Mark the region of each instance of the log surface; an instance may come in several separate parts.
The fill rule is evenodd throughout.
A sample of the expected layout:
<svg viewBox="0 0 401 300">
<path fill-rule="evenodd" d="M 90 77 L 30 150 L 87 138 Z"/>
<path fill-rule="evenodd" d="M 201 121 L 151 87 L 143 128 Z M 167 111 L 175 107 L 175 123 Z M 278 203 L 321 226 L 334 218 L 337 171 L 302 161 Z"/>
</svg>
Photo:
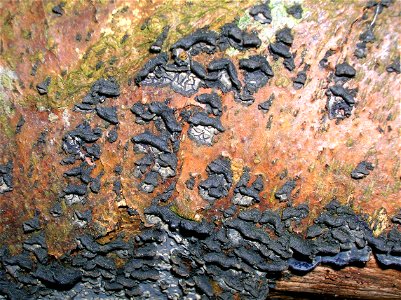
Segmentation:
<svg viewBox="0 0 401 300">
<path fill-rule="evenodd" d="M 299 1 L 303 8 L 303 18 L 299 20 L 288 16 L 285 8 L 295 1 L 271 1 L 273 22 L 265 27 L 250 18 L 247 9 L 260 1 L 128 1 L 120 0 L 97 3 L 81 1 L 67 1 L 62 17 L 52 12 L 54 1 L 3 1 L 0 5 L 1 32 L 0 53 L 0 166 L 13 160 L 13 190 L 0 195 L 0 238 L 13 254 L 21 252 L 23 242 L 27 237 L 23 229 L 23 223 L 33 218 L 38 210 L 50 256 L 59 257 L 77 246 L 76 237 L 88 232 L 104 241 L 110 240 L 122 233 L 129 237 L 138 233 L 140 221 L 144 221 L 144 209 L 150 205 L 153 198 L 169 186 L 169 180 L 160 184 L 152 195 L 141 193 L 138 188 L 140 180 L 131 175 L 139 156 L 132 151 L 131 138 L 144 130 L 136 123 L 130 109 L 133 104 L 171 99 L 169 105 L 178 113 L 191 108 L 205 108 L 192 97 L 182 96 L 167 88 L 135 86 L 134 77 L 151 55 L 147 50 L 165 26 L 172 26 L 165 45 L 166 50 L 180 38 L 206 25 L 215 30 L 237 17 L 242 28 L 257 31 L 262 41 L 262 47 L 247 54 L 262 54 L 267 56 L 275 74 L 267 86 L 261 88 L 250 107 L 235 102 L 232 94 L 221 94 L 224 110 L 221 120 L 226 132 L 219 134 L 212 147 L 200 147 L 188 137 L 188 123 L 184 126 L 178 158 L 177 184 L 173 194 L 175 211 L 181 216 L 192 220 L 210 219 L 232 203 L 233 191 L 217 202 L 215 209 L 208 210 L 208 202 L 200 196 L 197 188 L 188 190 L 186 183 L 191 174 L 199 182 L 208 176 L 206 166 L 220 154 L 230 158 L 234 184 L 238 182 L 244 167 L 250 167 L 252 180 L 258 175 L 263 175 L 265 187 L 255 208 L 281 210 L 288 204 L 278 202 L 274 195 L 287 179 L 296 179 L 296 185 L 291 200 L 293 206 L 308 203 L 310 210 L 309 216 L 291 229 L 298 233 L 305 232 L 327 203 L 336 198 L 359 214 L 365 214 L 376 236 L 392 228 L 391 217 L 401 209 L 401 157 L 400 74 L 386 72 L 386 68 L 399 57 L 400 16 L 401 6 L 398 0 L 379 14 L 374 8 L 366 9 L 366 1 Z M 67 181 L 63 174 L 68 168 L 59 163 L 66 156 L 62 150 L 62 137 L 85 119 L 108 133 L 110 126 L 97 117 L 74 112 L 74 105 L 81 102 L 95 80 L 114 76 L 120 84 L 122 94 L 111 103 L 119 109 L 118 142 L 108 143 L 104 135 L 100 140 L 102 154 L 92 173 L 101 176 L 102 188 L 98 194 L 90 194 L 85 203 L 74 206 L 62 205 L 63 214 L 55 219 L 50 211 L 59 200 Z M 306 297 L 318 296 L 370 299 L 401 299 L 401 273 L 396 270 L 383 270 L 372 258 L 364 268 L 349 267 L 339 270 L 321 266 L 303 276 L 290 275 L 276 282 L 276 289 L 271 289 L 272 297 L 287 299 L 301 293 Z M 350 88 L 357 89 L 356 104 L 350 117 L 340 121 L 327 119 L 327 92 L 336 65 L 345 61 L 355 67 L 357 74 L 349 83 Z M 282 60 L 274 61 L 267 50 L 277 30 L 289 26 L 294 34 L 295 71 L 290 72 L 283 67 Z M 374 24 L 374 43 L 367 43 L 367 56 L 359 60 L 354 55 L 356 45 L 369 24 Z M 374 169 L 364 180 L 352 180 L 350 172 L 364 159 L 374 164 Z M 82 229 L 73 222 L 76 211 L 91 210 L 91 223 Z M 299 90 L 294 90 L 292 79 L 309 64 L 305 86 Z M 276 96 L 269 113 L 263 114 L 257 107 L 272 95 Z M 45 81 L 48 75 L 52 78 L 46 95 L 39 95 L 36 86 Z M 231 50 L 225 53 L 237 65 L 243 54 Z M 329 49 L 332 53 L 323 69 L 319 64 Z M 121 183 L 121 193 L 117 197 L 113 188 L 116 181 Z M 139 216 L 131 216 L 126 211 L 127 207 L 137 210 Z M 208 64 L 210 57 L 201 54 L 199 61 Z M 120 175 L 114 171 L 117 165 L 123 166 Z"/>
</svg>

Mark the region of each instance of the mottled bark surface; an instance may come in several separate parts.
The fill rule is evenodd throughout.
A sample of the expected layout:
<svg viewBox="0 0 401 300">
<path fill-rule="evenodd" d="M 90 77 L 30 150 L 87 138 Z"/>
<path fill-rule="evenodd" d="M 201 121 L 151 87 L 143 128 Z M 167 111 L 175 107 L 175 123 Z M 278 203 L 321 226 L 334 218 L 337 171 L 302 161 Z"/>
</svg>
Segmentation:
<svg viewBox="0 0 401 300">
<path fill-rule="evenodd" d="M 133 152 L 130 139 L 143 131 L 130 110 L 133 104 L 171 99 L 169 106 L 176 109 L 176 116 L 186 109 L 203 106 L 195 101 L 195 96 L 185 97 L 167 88 L 137 86 L 132 80 L 150 56 L 148 48 L 166 25 L 172 26 L 164 46 L 166 50 L 180 38 L 205 25 L 216 31 L 224 24 L 238 18 L 239 27 L 257 31 L 263 46 L 246 52 L 246 56 L 259 53 L 267 56 L 275 75 L 268 83 L 255 94 L 255 102 L 247 107 L 235 101 L 232 93 L 221 94 L 224 112 L 220 120 L 226 131 L 217 135 L 212 147 L 196 145 L 187 135 L 189 125 L 185 124 L 180 138 L 181 144 L 178 154 L 177 184 L 172 197 L 175 211 L 181 216 L 198 221 L 219 214 L 218 208 L 228 208 L 233 195 L 232 190 L 211 209 L 196 188 L 190 191 L 185 184 L 192 174 L 197 184 L 207 178 L 206 166 L 220 154 L 230 158 L 234 184 L 238 182 L 244 167 L 250 167 L 252 181 L 258 174 L 263 176 L 264 186 L 260 202 L 253 206 L 260 209 L 283 209 L 287 204 L 278 202 L 273 195 L 289 179 L 295 179 L 296 184 L 291 200 L 293 205 L 308 203 L 310 214 L 292 230 L 300 233 L 313 223 L 314 219 L 333 198 L 351 206 L 355 212 L 368 215 L 372 230 L 378 235 L 392 227 L 390 219 L 401 208 L 400 137 L 401 128 L 400 105 L 400 75 L 385 70 L 399 55 L 400 5 L 397 1 L 377 15 L 374 9 L 367 9 L 365 1 L 324 1 L 306 0 L 302 2 L 303 18 L 296 19 L 288 15 L 284 9 L 294 1 L 271 1 L 273 23 L 264 25 L 253 20 L 245 11 L 257 1 L 67 1 L 61 16 L 51 11 L 57 3 L 49 1 L 1 2 L 0 7 L 1 25 L 0 58 L 0 165 L 13 161 L 13 190 L 0 195 L 0 239 L 14 254 L 20 251 L 20 243 L 26 239 L 22 225 L 38 211 L 50 255 L 57 257 L 76 246 L 76 237 L 87 231 L 105 242 L 124 232 L 127 238 L 138 232 L 144 208 L 149 207 L 154 196 L 167 189 L 172 181 L 167 180 L 148 195 L 137 188 L 141 180 L 132 176 L 135 163 L 141 156 Z M 365 268 L 348 267 L 340 272 L 323 266 L 302 277 L 292 275 L 277 282 L 277 293 L 300 292 L 367 298 L 396 298 L 401 296 L 400 271 L 380 269 L 372 259 Z M 102 174 L 99 194 L 89 194 L 84 204 L 68 206 L 61 200 L 63 214 L 56 219 L 50 212 L 69 180 L 62 175 L 70 167 L 59 164 L 65 156 L 62 150 L 62 137 L 85 119 L 102 128 L 101 155 L 91 176 Z M 80 103 L 95 80 L 114 76 L 120 84 L 121 96 L 107 101 L 118 108 L 118 140 L 109 144 L 105 138 L 111 126 L 94 114 L 84 114 L 73 111 L 74 104 Z M 327 91 L 335 66 L 345 61 L 356 69 L 356 76 L 347 83 L 348 87 L 357 89 L 356 104 L 350 117 L 338 121 L 327 118 Z M 294 34 L 295 70 L 291 72 L 284 68 L 281 59 L 274 61 L 267 49 L 277 30 L 289 26 Z M 359 36 L 373 22 L 375 41 L 367 44 L 367 56 L 358 60 L 354 55 Z M 355 180 L 350 177 L 351 171 L 362 161 L 370 161 L 375 167 L 365 179 Z M 75 211 L 92 210 L 92 222 L 82 229 L 73 222 Z M 305 86 L 298 90 L 294 89 L 292 79 L 309 64 Z M 40 96 L 35 87 L 49 76 L 51 80 L 47 94 Z M 237 66 L 244 53 L 229 48 L 225 53 Z M 257 107 L 273 94 L 276 98 L 267 114 Z M 328 50 L 333 51 L 324 69 L 319 63 Z M 121 181 L 121 195 L 113 192 L 113 182 Z M 129 216 L 126 207 L 138 210 L 140 216 Z M 201 53 L 199 61 L 207 65 L 211 58 Z M 123 166 L 120 174 L 114 172 L 116 165 Z M 202 88 L 197 94 L 211 90 Z M 243 81 L 243 74 L 239 71 L 239 79 Z"/>
</svg>

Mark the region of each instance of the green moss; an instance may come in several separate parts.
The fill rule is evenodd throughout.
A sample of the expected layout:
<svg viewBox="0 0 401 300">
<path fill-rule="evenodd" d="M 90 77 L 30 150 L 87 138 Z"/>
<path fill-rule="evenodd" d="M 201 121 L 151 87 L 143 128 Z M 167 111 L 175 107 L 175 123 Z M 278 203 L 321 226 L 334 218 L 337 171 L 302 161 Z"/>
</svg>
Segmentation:
<svg viewBox="0 0 401 300">
<path fill-rule="evenodd" d="M 198 25 L 199 20 L 207 17 L 209 13 L 220 16 L 210 23 L 210 29 L 217 29 L 223 24 L 234 20 L 236 16 L 243 14 L 246 8 L 252 5 L 256 1 L 243 1 L 234 5 L 231 1 L 220 1 L 214 0 L 205 2 L 201 1 L 188 2 L 180 6 L 180 10 L 176 9 L 177 3 L 173 0 L 164 2 L 156 7 L 148 26 L 141 31 L 142 22 L 133 23 L 128 32 L 126 28 L 117 26 L 119 18 L 124 18 L 124 14 L 130 10 L 125 6 L 115 12 L 110 23 L 111 33 L 103 33 L 99 39 L 92 47 L 88 49 L 76 68 L 65 76 L 53 77 L 49 90 L 48 97 L 41 97 L 39 104 L 46 108 L 61 108 L 70 106 L 83 96 L 87 92 L 94 81 L 102 77 L 115 76 L 123 85 L 129 75 L 134 75 L 150 55 L 148 49 L 150 45 L 160 33 L 165 25 L 170 25 L 172 29 L 165 43 L 165 49 L 169 48 L 177 39 L 193 31 Z M 96 70 L 95 66 L 100 61 L 106 62 L 114 57 L 114 62 L 110 66 Z M 47 37 L 47 48 L 54 50 L 57 46 L 51 37 Z M 122 45 L 121 40 L 127 32 L 130 37 Z M 39 99 L 31 98 L 27 99 L 37 104 Z M 55 99 L 56 92 L 59 92 L 59 100 Z M 38 56 L 32 61 L 41 60 Z"/>
<path fill-rule="evenodd" d="M 346 146 L 348 147 L 352 147 L 355 143 L 354 139 L 350 138 L 348 138 L 346 142 Z"/>
<path fill-rule="evenodd" d="M 177 205 L 172 205 L 170 209 L 171 209 L 172 213 L 173 212 L 182 218 L 193 221 L 195 221 L 193 211 L 188 207 L 183 208 L 181 205 L 181 207 L 175 206 Z"/>
<path fill-rule="evenodd" d="M 31 39 L 32 35 L 32 32 L 28 29 L 22 29 L 21 33 L 23 38 L 28 40 Z"/>
</svg>

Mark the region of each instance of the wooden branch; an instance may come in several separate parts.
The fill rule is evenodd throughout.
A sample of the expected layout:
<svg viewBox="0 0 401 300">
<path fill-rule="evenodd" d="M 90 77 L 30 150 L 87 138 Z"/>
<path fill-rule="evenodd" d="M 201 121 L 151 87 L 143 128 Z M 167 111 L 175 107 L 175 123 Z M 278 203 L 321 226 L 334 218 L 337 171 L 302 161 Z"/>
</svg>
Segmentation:
<svg viewBox="0 0 401 300">
<path fill-rule="evenodd" d="M 401 272 L 393 269 L 383 269 L 379 267 L 375 259 L 373 257 L 363 268 L 357 267 L 348 267 L 338 270 L 325 266 L 319 266 L 311 272 L 303 276 L 291 275 L 291 277 L 277 281 L 276 288 L 271 291 L 270 296 L 276 299 L 301 299 L 298 297 L 309 299 L 313 296 L 336 297 L 342 298 L 367 299 L 401 299 Z"/>
</svg>

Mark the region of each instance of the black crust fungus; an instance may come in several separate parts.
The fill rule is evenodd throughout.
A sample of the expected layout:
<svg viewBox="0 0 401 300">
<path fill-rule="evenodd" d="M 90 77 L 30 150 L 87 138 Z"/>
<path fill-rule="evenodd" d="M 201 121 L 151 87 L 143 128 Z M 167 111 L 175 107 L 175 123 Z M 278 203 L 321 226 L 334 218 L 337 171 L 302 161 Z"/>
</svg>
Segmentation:
<svg viewBox="0 0 401 300">
<path fill-rule="evenodd" d="M 371 172 L 374 168 L 373 164 L 369 162 L 365 161 L 361 161 L 357 166 L 351 173 L 351 177 L 354 179 L 361 179 L 365 177 L 370 174 L 370 170 Z"/>
<path fill-rule="evenodd" d="M 210 146 L 213 144 L 216 133 L 217 134 L 220 132 L 224 132 L 225 130 L 218 117 L 214 117 L 208 116 L 207 112 L 195 112 L 189 117 L 188 122 L 190 126 L 188 133 L 189 138 L 196 142 L 200 145 L 206 145 Z"/>
<path fill-rule="evenodd" d="M 355 77 L 356 73 L 356 71 L 352 66 L 345 62 L 344 63 L 336 65 L 335 70 L 335 75 L 339 77 L 347 77 L 351 78 Z"/>
<path fill-rule="evenodd" d="M 99 104 L 96 108 L 96 111 L 99 117 L 112 124 L 115 125 L 119 123 L 117 115 L 117 107 L 107 107 L 99 106 Z"/>
<path fill-rule="evenodd" d="M 395 72 L 395 73 L 399 74 L 401 73 L 400 56 L 396 57 L 393 62 L 388 66 L 387 65 L 386 71 L 389 73 Z"/>
<path fill-rule="evenodd" d="M 44 81 L 36 85 L 36 88 L 38 92 L 40 95 L 44 95 L 48 93 L 48 87 L 50 86 L 51 82 L 51 78 L 49 75 Z"/>
<path fill-rule="evenodd" d="M 302 17 L 303 10 L 301 5 L 299 4 L 294 4 L 293 6 L 289 7 L 286 9 L 287 13 L 297 19 L 301 19 Z"/>
<path fill-rule="evenodd" d="M 161 53 L 149 60 L 137 74 L 135 78 L 136 85 L 168 86 L 175 91 L 185 96 L 189 97 L 196 93 L 200 87 L 218 88 L 224 93 L 231 91 L 239 93 L 242 87 L 237 75 L 237 71 L 232 61 L 227 58 L 223 58 L 215 59 L 205 66 L 198 62 L 194 58 L 201 53 L 213 54 L 217 51 L 225 51 L 228 47 L 232 47 L 241 51 L 260 47 L 261 41 L 255 32 L 249 32 L 242 30 L 234 23 L 228 23 L 222 27 L 219 33 L 205 29 L 199 29 L 177 41 L 170 49 L 170 56 L 166 53 Z M 162 47 L 157 47 L 158 51 Z"/>
<path fill-rule="evenodd" d="M 353 55 L 359 59 L 365 58 L 367 56 L 368 52 L 367 44 L 372 43 L 376 41 L 373 30 L 376 24 L 377 18 L 382 12 L 384 8 L 387 8 L 395 1 L 391 0 L 384 0 L 380 1 L 369 1 L 365 7 L 365 13 L 363 17 L 365 20 L 369 16 L 367 15 L 368 11 L 372 8 L 374 9 L 373 13 L 373 17 L 371 21 L 366 25 L 366 30 L 361 33 L 359 37 L 359 41 L 361 41 L 356 44 L 356 48 Z"/>
<path fill-rule="evenodd" d="M 276 60 L 280 57 L 284 58 L 283 64 L 289 71 L 293 71 L 295 68 L 294 57 L 292 53 L 290 52 L 290 48 L 293 42 L 293 36 L 290 29 L 286 27 L 276 32 L 276 42 L 269 44 L 269 50 L 272 55 L 274 60 Z"/>
<path fill-rule="evenodd" d="M 206 105 L 206 111 L 208 114 L 212 114 L 216 116 L 221 116 L 222 114 L 222 106 L 221 97 L 216 93 L 214 92 L 210 94 L 201 94 L 197 96 L 196 96 L 195 100 L 198 102 Z"/>
<path fill-rule="evenodd" d="M 13 189 L 13 164 L 12 160 L 9 160 L 7 164 L 0 165 L 0 194 L 3 194 L 7 192 L 11 192 Z"/>
<path fill-rule="evenodd" d="M 64 9 L 63 9 L 65 5 L 65 3 L 63 2 L 61 3 L 60 3 L 52 8 L 52 12 L 56 15 L 58 16 L 62 16 L 64 13 Z"/>
<path fill-rule="evenodd" d="M 229 159 L 224 157 L 221 157 L 211 162 L 208 166 L 206 170 L 208 174 L 208 178 L 200 182 L 198 187 L 200 196 L 206 200 L 211 201 L 227 196 L 229 190 L 232 184 L 232 176 L 231 163 Z"/>
<path fill-rule="evenodd" d="M 112 129 L 108 132 L 107 137 L 107 141 L 110 143 L 114 143 L 118 138 L 118 133 L 116 129 Z"/>
<path fill-rule="evenodd" d="M 234 195 L 231 203 L 242 206 L 249 206 L 260 201 L 259 193 L 263 190 L 264 186 L 263 179 L 261 175 L 256 176 L 256 178 L 250 186 L 247 186 L 250 180 L 250 172 L 249 168 L 244 168 L 243 173 L 241 177 L 234 190 Z"/>
<path fill-rule="evenodd" d="M 287 201 L 290 200 L 292 191 L 295 189 L 296 185 L 295 181 L 293 180 L 288 180 L 282 187 L 275 192 L 275 197 L 281 202 Z"/>
<path fill-rule="evenodd" d="M 73 287 L 77 292 L 100 293 L 106 297 L 121 292 L 128 297 L 140 297 L 145 291 L 150 298 L 163 299 L 174 293 L 180 297 L 188 296 L 213 298 L 215 294 L 213 286 L 217 284 L 222 293 L 231 298 L 238 294 L 241 298 L 264 299 L 268 297 L 269 288 L 281 274 L 287 270 L 294 274 L 305 274 L 321 264 L 342 268 L 349 265 L 364 265 L 373 253 L 382 267 L 401 269 L 401 232 L 395 227 L 375 238 L 368 224 L 349 207 L 332 200 L 308 229 L 306 237 L 292 230 L 288 222 L 299 221 L 310 213 L 306 204 L 275 211 L 268 209 L 261 211 L 256 208 L 242 209 L 236 216 L 233 207 L 226 209 L 227 213 L 219 224 L 205 220 L 198 222 L 180 217 L 167 206 L 154 203 L 144 210 L 145 217 L 152 227 L 146 227 L 133 239 L 125 241 L 118 237 L 106 243 L 98 243 L 90 234 L 77 237 L 77 247 L 70 253 L 66 253 L 62 259 L 50 259 L 47 252 L 46 238 L 43 232 L 32 233 L 23 244 L 23 253 L 12 256 L 5 247 L 0 250 L 1 267 L 0 272 L 0 295 L 5 295 L 13 299 L 26 299 L 28 294 L 38 296 L 38 286 L 41 292 L 59 298 Z M 221 157 L 208 165 L 208 175 L 220 174 L 226 182 L 232 180 L 232 172 L 228 169 L 230 161 Z M 82 223 L 90 221 L 90 210 L 83 212 L 75 212 L 75 218 Z M 119 257 L 120 266 L 113 261 L 114 256 Z M 99 284 L 105 288 L 101 291 L 96 288 Z M 12 280 L 3 269 L 13 276 Z"/>
<path fill-rule="evenodd" d="M 320 60 L 319 65 L 320 67 L 325 68 L 327 67 L 328 63 L 328 58 L 334 54 L 335 52 L 332 50 L 327 50 L 323 58 Z"/>
<path fill-rule="evenodd" d="M 106 98 L 114 98 L 120 96 L 120 88 L 115 78 L 111 77 L 107 79 L 103 79 L 105 78 L 100 79 L 93 83 L 92 87 L 88 93 L 84 98 L 81 104 L 75 105 L 74 109 L 78 111 L 84 112 L 88 112 L 93 111 L 96 105 L 105 101 Z"/>
<path fill-rule="evenodd" d="M 275 96 L 273 93 L 267 100 L 263 102 L 258 105 L 258 109 L 262 111 L 263 113 L 267 113 L 270 109 L 272 105 L 275 98 Z"/>
<path fill-rule="evenodd" d="M 25 118 L 22 116 L 21 116 L 16 126 L 16 128 L 15 133 L 18 134 L 21 132 L 22 128 L 25 123 Z"/>
<path fill-rule="evenodd" d="M 224 51 L 230 46 L 238 50 L 243 51 L 250 48 L 259 48 L 261 45 L 261 41 L 255 32 L 247 32 L 242 30 L 234 23 L 229 23 L 222 26 L 220 35 L 219 46 L 220 50 Z"/>
<path fill-rule="evenodd" d="M 244 76 L 245 86 L 241 95 L 238 96 L 242 103 L 246 105 L 251 105 L 254 101 L 253 94 L 257 92 L 259 89 L 267 84 L 268 80 L 274 76 L 273 70 L 272 69 L 266 58 L 260 55 L 255 55 L 245 59 L 241 59 L 239 63 L 240 70 L 243 70 Z"/>
<path fill-rule="evenodd" d="M 34 217 L 27 221 L 23 223 L 23 229 L 24 233 L 30 233 L 36 231 L 40 229 L 40 225 L 39 216 L 37 213 Z"/>
<path fill-rule="evenodd" d="M 356 75 L 356 70 L 346 62 L 340 64 L 336 65 L 335 69 L 334 78 L 335 85 L 331 86 L 326 92 L 328 98 L 326 106 L 328 113 L 329 119 L 335 119 L 339 120 L 350 117 L 353 108 L 356 102 L 354 98 L 357 92 L 357 89 L 350 89 L 343 86 Z"/>
<path fill-rule="evenodd" d="M 296 90 L 300 89 L 304 86 L 307 79 L 307 75 L 306 73 L 309 68 L 309 65 L 305 65 L 304 69 L 302 71 L 298 72 L 296 77 L 294 78 L 293 79 L 293 86 Z"/>
<path fill-rule="evenodd" d="M 256 5 L 252 7 L 249 11 L 249 13 L 254 19 L 262 24 L 270 24 L 272 20 L 271 12 L 270 9 L 267 4 L 259 4 L 261 5 Z"/>
<path fill-rule="evenodd" d="M 162 33 L 159 35 L 155 41 L 151 46 L 149 50 L 149 51 L 153 53 L 157 53 L 161 52 L 163 44 L 168 35 L 170 28 L 169 26 L 165 26 L 163 29 Z"/>
</svg>

